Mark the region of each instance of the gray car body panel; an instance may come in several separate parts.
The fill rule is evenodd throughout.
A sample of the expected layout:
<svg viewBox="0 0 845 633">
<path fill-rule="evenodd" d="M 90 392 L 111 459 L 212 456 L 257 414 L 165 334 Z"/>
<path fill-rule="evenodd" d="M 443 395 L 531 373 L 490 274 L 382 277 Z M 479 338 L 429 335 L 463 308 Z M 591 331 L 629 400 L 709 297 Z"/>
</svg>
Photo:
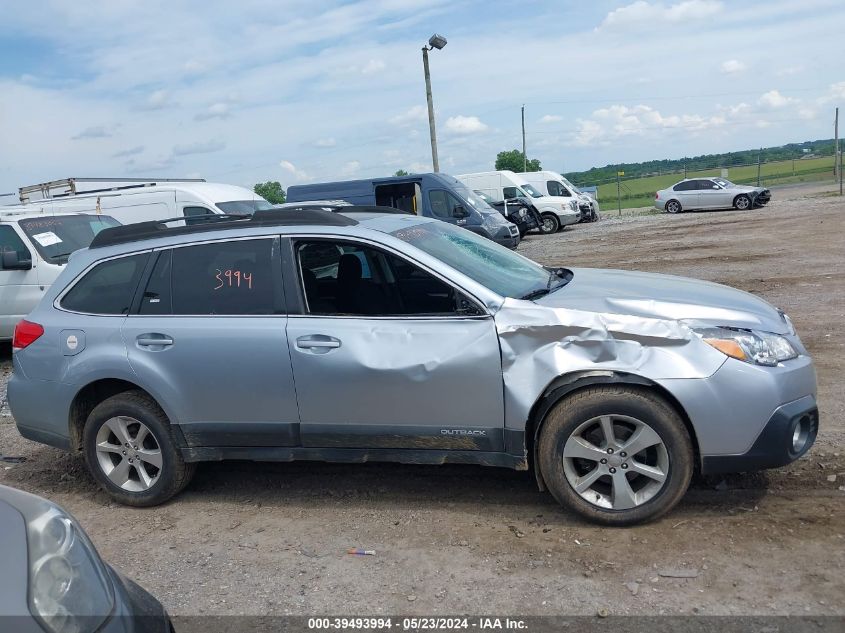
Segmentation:
<svg viewBox="0 0 845 633">
<path fill-rule="evenodd" d="M 244 425 L 237 446 L 251 445 L 243 437 L 266 430 L 284 446 L 294 447 L 270 459 L 314 455 L 316 447 L 472 451 L 489 456 L 525 430 L 534 406 L 561 376 L 632 376 L 663 389 L 682 406 L 693 427 L 702 456 L 739 454 L 752 444 L 778 406 L 816 393 L 813 364 L 781 312 L 753 295 L 713 283 L 662 275 L 576 268 L 570 284 L 534 302 L 502 297 L 437 259 L 390 235 L 390 231 L 436 220 L 402 215 L 359 215 L 356 227 L 254 227 L 166 237 L 78 252 L 30 318 L 45 327 L 45 335 L 15 356 L 15 372 L 9 384 L 9 401 L 22 434 L 57 445 L 67 444 L 69 411 L 75 394 L 91 381 L 109 377 L 129 381 L 150 392 L 173 422 L 184 427 L 190 445 L 201 446 L 204 431 Z M 246 323 L 226 323 L 227 317 L 154 317 L 95 317 L 71 314 L 53 306 L 64 289 L 91 265 L 107 257 L 198 242 L 273 235 L 330 237 L 369 243 L 403 257 L 456 287 L 483 306 L 488 317 L 458 318 L 313 317 L 295 314 L 245 318 L 256 328 L 253 345 L 269 336 L 272 343 L 248 358 L 257 365 L 247 371 L 260 388 L 252 389 L 246 376 L 234 376 L 214 361 L 245 353 L 228 337 L 245 329 Z M 772 368 L 733 361 L 704 342 L 690 329 L 694 324 L 767 330 L 786 335 L 802 355 Z M 199 352 L 164 368 L 159 352 L 140 352 L 133 347 L 137 334 L 176 328 L 182 318 L 185 331 L 173 336 Z M 314 335 L 335 337 L 341 346 L 322 355 L 296 348 L 299 338 Z M 84 329 L 88 352 L 65 357 L 59 331 Z M 238 403 L 255 404 L 251 412 Z"/>
</svg>

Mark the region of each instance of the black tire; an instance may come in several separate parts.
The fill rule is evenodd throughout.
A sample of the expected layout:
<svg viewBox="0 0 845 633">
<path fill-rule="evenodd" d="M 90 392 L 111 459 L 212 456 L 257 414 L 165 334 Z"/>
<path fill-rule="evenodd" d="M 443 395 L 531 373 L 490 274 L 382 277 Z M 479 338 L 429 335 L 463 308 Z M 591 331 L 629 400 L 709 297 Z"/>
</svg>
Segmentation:
<svg viewBox="0 0 845 633">
<path fill-rule="evenodd" d="M 540 230 L 541 234 L 552 234 L 557 232 L 561 228 L 559 220 L 553 213 L 547 212 L 541 214 L 542 222 L 540 226 Z"/>
<path fill-rule="evenodd" d="M 734 200 L 734 207 L 738 210 L 747 210 L 752 207 L 752 203 L 750 197 L 745 194 L 739 194 Z"/>
<path fill-rule="evenodd" d="M 168 418 L 155 401 L 143 391 L 132 390 L 120 393 L 105 400 L 96 406 L 86 420 L 83 432 L 83 451 L 87 467 L 94 478 L 111 497 L 125 505 L 143 507 L 161 504 L 179 493 L 188 485 L 196 470 L 196 463 L 186 463 L 177 447 Z M 106 422 L 117 417 L 127 417 L 145 425 L 161 453 L 161 467 L 151 485 L 145 490 L 129 491 L 114 483 L 106 474 L 98 458 L 97 437 Z M 133 471 L 138 478 L 137 467 Z"/>
<path fill-rule="evenodd" d="M 692 443 L 682 420 L 675 409 L 661 398 L 646 390 L 625 386 L 599 386 L 579 391 L 563 399 L 549 411 L 541 428 L 537 452 L 541 473 L 548 489 L 559 503 L 591 521 L 612 526 L 626 526 L 653 520 L 666 513 L 676 505 L 688 488 L 693 471 L 694 455 Z M 640 505 L 623 510 L 601 507 L 585 499 L 572 487 L 565 472 L 563 452 L 564 446 L 575 430 L 596 417 L 608 415 L 635 418 L 650 427 L 659 437 L 668 457 L 663 484 L 653 496 Z M 621 474 L 637 485 L 638 475 L 632 470 Z M 611 476 L 598 480 L 597 486 L 602 486 Z M 633 454 L 625 460 L 634 462 Z M 625 454 L 619 451 L 617 457 Z"/>
<path fill-rule="evenodd" d="M 665 206 L 665 210 L 670 214 L 674 214 L 682 212 L 682 207 L 679 201 L 672 199 L 667 202 Z"/>
</svg>

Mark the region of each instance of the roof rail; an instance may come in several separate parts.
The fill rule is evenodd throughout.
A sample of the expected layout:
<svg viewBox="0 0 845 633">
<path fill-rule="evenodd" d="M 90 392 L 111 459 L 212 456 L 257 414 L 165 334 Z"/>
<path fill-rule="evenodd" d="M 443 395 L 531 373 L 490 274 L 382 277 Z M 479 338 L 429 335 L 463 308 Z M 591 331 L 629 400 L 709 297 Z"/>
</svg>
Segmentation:
<svg viewBox="0 0 845 633">
<path fill-rule="evenodd" d="M 281 210 L 287 211 L 294 210 L 317 209 L 322 209 L 337 213 L 345 214 L 354 213 L 378 213 L 408 215 L 416 215 L 411 211 L 407 211 L 393 207 L 370 205 L 362 205 L 338 204 L 315 202 L 305 202 L 301 203 L 285 203 L 279 207 L 260 211 L 256 211 L 256 215 Z"/>
<path fill-rule="evenodd" d="M 191 217 L 192 224 L 186 226 L 168 227 L 167 223 L 178 221 L 185 221 L 186 217 L 180 217 L 123 225 L 104 229 L 97 234 L 88 247 L 97 248 L 119 244 L 163 237 L 242 227 L 267 226 L 306 226 L 311 225 L 334 226 L 350 226 L 358 224 L 357 220 L 320 208 L 308 209 L 274 209 L 256 212 L 252 215 L 235 215 L 213 214 Z"/>
<path fill-rule="evenodd" d="M 50 199 L 88 193 L 97 193 L 152 186 L 161 183 L 186 182 L 205 182 L 205 179 L 198 178 L 85 178 L 72 177 L 63 179 L 30 185 L 19 188 L 18 193 L 19 198 L 22 203 L 29 203 L 31 193 L 41 193 L 41 199 Z M 134 183 L 128 185 L 82 190 L 78 190 L 77 183 Z"/>
</svg>

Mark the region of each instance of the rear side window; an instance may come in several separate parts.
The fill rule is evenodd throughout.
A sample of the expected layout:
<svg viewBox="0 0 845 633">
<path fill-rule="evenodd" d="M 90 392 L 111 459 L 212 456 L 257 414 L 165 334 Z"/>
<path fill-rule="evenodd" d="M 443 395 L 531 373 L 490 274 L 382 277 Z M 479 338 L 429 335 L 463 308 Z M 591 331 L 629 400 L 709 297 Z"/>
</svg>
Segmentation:
<svg viewBox="0 0 845 633">
<path fill-rule="evenodd" d="M 693 180 L 688 181 L 684 181 L 675 185 L 673 188 L 674 191 L 689 191 L 697 189 L 697 181 Z"/>
<path fill-rule="evenodd" d="M 160 304 L 172 305 L 172 315 L 269 315 L 279 313 L 280 297 L 279 282 L 281 271 L 273 268 L 273 238 L 211 243 L 173 249 L 171 263 L 159 262 L 156 268 L 159 275 L 152 276 L 142 301 L 142 311 L 154 305 L 147 296 L 147 292 L 159 294 Z M 169 276 L 172 299 L 165 299 L 167 275 Z"/>
<path fill-rule="evenodd" d="M 110 260 L 98 264 L 73 286 L 61 301 L 60 305 L 65 309 L 77 312 L 105 315 L 120 315 L 129 313 L 134 294 L 139 282 L 149 254 L 145 253 Z"/>
</svg>

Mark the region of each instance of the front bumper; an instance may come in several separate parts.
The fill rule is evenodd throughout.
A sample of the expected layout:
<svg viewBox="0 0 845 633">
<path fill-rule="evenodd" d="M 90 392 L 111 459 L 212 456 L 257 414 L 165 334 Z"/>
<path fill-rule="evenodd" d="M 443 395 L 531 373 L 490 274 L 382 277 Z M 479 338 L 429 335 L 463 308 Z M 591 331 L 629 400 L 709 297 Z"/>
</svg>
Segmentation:
<svg viewBox="0 0 845 633">
<path fill-rule="evenodd" d="M 784 466 L 804 455 L 814 443 L 818 431 L 819 415 L 814 398 L 808 396 L 779 407 L 771 417 L 752 447 L 746 453 L 735 455 L 703 456 L 701 470 L 703 474 L 712 474 L 753 471 Z M 793 446 L 793 438 L 797 437 L 799 446 Z"/>
<path fill-rule="evenodd" d="M 171 633 L 173 629 L 169 616 L 158 600 L 141 587 L 109 566 L 109 570 L 115 592 L 115 610 L 112 616 L 104 623 L 99 631 L 103 633 Z"/>
<path fill-rule="evenodd" d="M 729 357 L 712 376 L 696 379 L 658 379 L 658 383 L 675 398 L 691 422 L 699 448 L 702 472 L 740 472 L 780 466 L 799 458 L 813 444 L 818 423 L 816 396 L 816 377 L 812 360 L 801 349 L 803 355 L 773 367 L 756 366 Z M 794 423 L 805 415 L 812 417 L 806 438 L 808 442 L 797 451 L 789 450 Z"/>
<path fill-rule="evenodd" d="M 754 206 L 762 206 L 768 203 L 771 198 L 771 194 L 770 190 L 766 189 L 757 195 L 754 200 Z"/>
</svg>

